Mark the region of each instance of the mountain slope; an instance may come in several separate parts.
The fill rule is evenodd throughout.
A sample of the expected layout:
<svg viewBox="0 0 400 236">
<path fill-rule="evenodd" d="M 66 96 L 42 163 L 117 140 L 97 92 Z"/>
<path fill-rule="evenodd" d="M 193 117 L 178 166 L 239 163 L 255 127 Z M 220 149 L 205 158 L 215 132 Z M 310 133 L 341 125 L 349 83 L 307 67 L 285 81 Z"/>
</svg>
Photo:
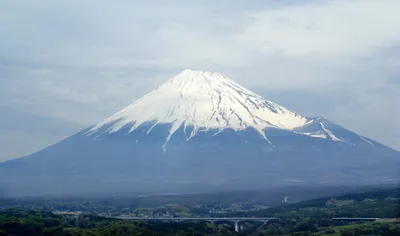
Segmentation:
<svg viewBox="0 0 400 236">
<path fill-rule="evenodd" d="M 218 132 L 228 129 L 240 131 L 250 128 L 254 129 L 267 141 L 266 128 L 275 128 L 292 131 L 313 137 L 345 142 L 334 135 L 326 126 L 330 126 L 331 122 L 325 121 L 321 118 L 311 119 L 300 115 L 286 108 L 267 100 L 239 85 L 232 80 L 218 73 L 203 71 L 185 70 L 167 82 L 137 101 L 92 127 L 85 135 L 99 138 L 104 134 L 117 132 L 125 127 L 131 127 L 126 133 L 130 133 L 145 123 L 152 123 L 146 134 L 150 133 L 154 127 L 160 124 L 170 124 L 169 133 L 165 139 L 165 145 L 180 127 L 182 127 L 187 141 L 195 136 L 199 131 L 218 130 Z M 187 127 L 191 128 L 189 133 Z"/>
<path fill-rule="evenodd" d="M 114 123 L 107 131 L 109 133 L 115 132 L 127 125 L 131 124 L 132 126 L 128 133 L 133 131 L 145 122 L 154 122 L 153 127 L 158 124 L 172 124 L 169 135 L 165 138 L 167 143 L 179 127 L 183 126 L 185 131 L 187 127 L 194 127 L 190 133 L 187 133 L 187 140 L 194 136 L 200 129 L 205 130 L 213 129 L 224 130 L 224 129 L 243 130 L 249 127 L 253 128 L 258 131 L 264 137 L 264 129 L 268 127 L 274 127 L 286 129 L 291 129 L 306 124 L 307 119 L 285 108 L 264 99 L 258 95 L 244 88 L 225 76 L 217 73 L 198 71 L 185 70 L 158 88 L 132 104 L 94 126 L 87 134 L 91 135 L 106 125 Z M 151 132 L 151 127 L 147 132 Z"/>
<path fill-rule="evenodd" d="M 221 74 L 209 72 L 185 70 L 155 90 L 108 118 L 55 145 L 26 157 L 0 164 L 0 187 L 11 194 L 44 193 L 75 193 L 117 191 L 204 191 L 281 186 L 287 184 L 362 184 L 398 182 L 399 152 L 384 146 L 370 139 L 363 137 L 321 117 L 307 118 L 263 98 L 239 85 Z"/>
</svg>

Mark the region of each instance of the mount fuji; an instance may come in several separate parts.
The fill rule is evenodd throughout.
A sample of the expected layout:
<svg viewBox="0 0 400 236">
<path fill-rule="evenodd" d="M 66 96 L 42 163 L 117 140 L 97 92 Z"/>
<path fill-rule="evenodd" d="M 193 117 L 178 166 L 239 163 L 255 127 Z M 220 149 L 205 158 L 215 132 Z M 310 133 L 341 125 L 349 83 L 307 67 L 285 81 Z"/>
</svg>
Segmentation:
<svg viewBox="0 0 400 236">
<path fill-rule="evenodd" d="M 204 71 L 184 70 L 153 91 L 102 121 L 58 143 L 33 154 L 0 164 L 0 190 L 12 195 L 45 194 L 77 194 L 116 191 L 161 192 L 183 192 L 250 189 L 296 185 L 322 185 L 399 183 L 400 153 L 375 141 L 346 129 L 322 117 L 307 117 L 267 100 L 243 87 L 222 74 Z"/>
</svg>

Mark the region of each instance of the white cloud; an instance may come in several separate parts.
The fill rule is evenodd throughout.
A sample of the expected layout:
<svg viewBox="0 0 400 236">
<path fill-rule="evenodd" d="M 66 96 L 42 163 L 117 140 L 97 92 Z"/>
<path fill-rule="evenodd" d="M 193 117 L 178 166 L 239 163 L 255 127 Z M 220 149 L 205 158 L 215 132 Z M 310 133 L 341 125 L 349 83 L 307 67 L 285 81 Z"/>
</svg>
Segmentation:
<svg viewBox="0 0 400 236">
<path fill-rule="evenodd" d="M 272 52 L 279 51 L 286 54 L 318 54 L 339 55 L 343 56 L 369 52 L 386 45 L 400 42 L 400 16 L 399 12 L 400 6 L 400 1 L 396 0 L 333 0 L 331 1 L 322 1 L 317 4 L 311 2 L 308 4 L 285 7 L 274 9 L 268 9 L 250 13 L 247 15 L 252 19 L 252 23 L 247 26 L 242 34 L 237 35 L 237 39 L 248 43 L 267 52 Z"/>
</svg>

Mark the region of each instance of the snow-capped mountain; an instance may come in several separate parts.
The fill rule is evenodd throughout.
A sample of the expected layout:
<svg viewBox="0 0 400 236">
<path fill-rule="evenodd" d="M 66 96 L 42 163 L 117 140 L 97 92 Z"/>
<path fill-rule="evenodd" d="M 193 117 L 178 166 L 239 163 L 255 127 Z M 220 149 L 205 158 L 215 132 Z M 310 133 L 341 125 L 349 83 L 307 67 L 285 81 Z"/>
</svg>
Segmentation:
<svg viewBox="0 0 400 236">
<path fill-rule="evenodd" d="M 217 133 L 229 129 L 236 131 L 242 131 L 250 128 L 256 130 L 268 143 L 272 144 L 267 137 L 267 128 L 274 128 L 292 131 L 296 133 L 318 138 L 330 139 L 334 141 L 345 141 L 335 136 L 326 126 L 330 126 L 329 122 L 320 118 L 312 119 L 300 115 L 286 108 L 267 100 L 243 87 L 221 74 L 205 71 L 184 70 L 170 80 L 137 101 L 97 124 L 84 134 L 88 136 L 93 136 L 97 139 L 102 135 L 117 132 L 127 126 L 131 127 L 125 134 L 131 133 L 144 124 L 149 123 L 153 124 L 147 129 L 146 134 L 150 133 L 154 127 L 160 124 L 167 124 L 171 125 L 169 133 L 165 138 L 164 147 L 179 128 L 183 127 L 186 141 L 192 138 L 199 132 L 206 132 L 210 130 L 217 130 Z M 370 143 L 368 140 L 360 138 L 364 141 Z M 190 132 L 187 131 L 190 126 Z"/>
<path fill-rule="evenodd" d="M 271 186 L 278 186 L 289 183 L 318 184 L 351 183 L 356 184 L 396 182 L 400 180 L 397 169 L 400 157 L 399 152 L 384 146 L 368 138 L 359 135 L 321 117 L 311 118 L 299 114 L 263 98 L 236 83 L 222 74 L 204 71 L 185 70 L 156 89 L 113 115 L 59 143 L 26 157 L 0 164 L 0 178 L 3 172 L 5 177 L 0 180 L 0 186 L 13 193 L 27 193 L 34 191 L 40 193 L 77 193 L 94 191 L 129 190 L 133 188 L 138 191 L 175 191 L 252 188 Z"/>
<path fill-rule="evenodd" d="M 146 133 L 150 133 L 153 127 L 159 124 L 172 124 L 170 132 L 166 138 L 166 144 L 177 130 L 182 126 L 188 140 L 201 131 L 207 131 L 211 129 L 223 130 L 230 129 L 237 131 L 253 128 L 267 140 L 264 130 L 268 127 L 272 127 L 292 130 L 307 123 L 307 119 L 283 107 L 264 99 L 260 96 L 244 88 L 225 76 L 217 73 L 199 71 L 185 70 L 155 90 L 108 118 L 95 125 L 87 134 L 92 135 L 108 124 L 113 123 L 105 133 L 117 132 L 126 125 L 132 126 L 128 134 L 147 122 L 154 122 Z M 190 133 L 186 133 L 188 127 L 193 127 Z"/>
</svg>

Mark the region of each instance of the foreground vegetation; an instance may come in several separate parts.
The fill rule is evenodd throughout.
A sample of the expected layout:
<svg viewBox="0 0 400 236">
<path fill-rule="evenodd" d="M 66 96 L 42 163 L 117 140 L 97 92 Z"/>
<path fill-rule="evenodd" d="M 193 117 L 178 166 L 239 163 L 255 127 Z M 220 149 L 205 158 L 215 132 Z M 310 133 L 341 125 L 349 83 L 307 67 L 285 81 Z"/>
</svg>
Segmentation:
<svg viewBox="0 0 400 236">
<path fill-rule="evenodd" d="M 233 235 L 232 231 L 222 226 L 209 224 L 191 223 L 174 224 L 162 223 L 144 223 L 118 220 L 86 215 L 82 215 L 78 217 L 67 217 L 41 211 L 18 209 L 13 208 L 2 211 L 0 217 L 0 235 L 19 235 L 23 236 L 34 235 L 47 235 L 51 236 L 56 235 L 62 236 L 63 235 L 67 236 L 82 235 L 88 236 L 125 235 L 194 235 L 192 234 L 201 235 Z"/>
<path fill-rule="evenodd" d="M 60 216 L 41 211 L 18 209 L 14 208 L 1 211 L 0 217 L 0 236 L 13 235 L 19 235 L 23 236 L 36 235 L 53 235 L 66 236 L 83 235 L 87 236 L 124 235 L 339 235 L 345 236 L 350 235 L 378 235 L 391 236 L 400 235 L 400 222 L 375 222 L 351 224 L 344 224 L 343 222 L 330 223 L 337 224 L 328 226 L 330 222 L 324 222 L 317 219 L 310 220 L 310 218 L 304 219 L 299 222 L 291 220 L 279 220 L 260 227 L 247 229 L 240 233 L 236 233 L 230 228 L 222 225 L 207 223 L 144 223 L 129 221 L 116 220 L 92 216 L 82 215 L 78 217 L 70 217 Z"/>
<path fill-rule="evenodd" d="M 265 225 L 261 223 L 245 222 L 240 223 L 245 228 L 239 233 L 233 232 L 233 224 L 220 222 L 214 224 L 203 222 L 194 223 L 142 222 L 116 220 L 87 214 L 64 216 L 58 215 L 45 211 L 22 207 L 3 208 L 0 212 L 0 236 L 11 235 L 120 235 L 333 235 L 381 235 L 385 236 L 400 235 L 400 222 L 392 219 L 400 217 L 400 207 L 399 189 L 392 189 L 345 195 L 339 197 L 323 198 L 278 206 L 258 211 L 238 212 L 214 216 L 242 216 L 253 216 L 276 217 L 278 220 L 272 220 Z M 331 219 L 335 217 L 374 217 L 382 218 L 375 222 L 367 222 L 359 221 L 352 222 Z"/>
</svg>

